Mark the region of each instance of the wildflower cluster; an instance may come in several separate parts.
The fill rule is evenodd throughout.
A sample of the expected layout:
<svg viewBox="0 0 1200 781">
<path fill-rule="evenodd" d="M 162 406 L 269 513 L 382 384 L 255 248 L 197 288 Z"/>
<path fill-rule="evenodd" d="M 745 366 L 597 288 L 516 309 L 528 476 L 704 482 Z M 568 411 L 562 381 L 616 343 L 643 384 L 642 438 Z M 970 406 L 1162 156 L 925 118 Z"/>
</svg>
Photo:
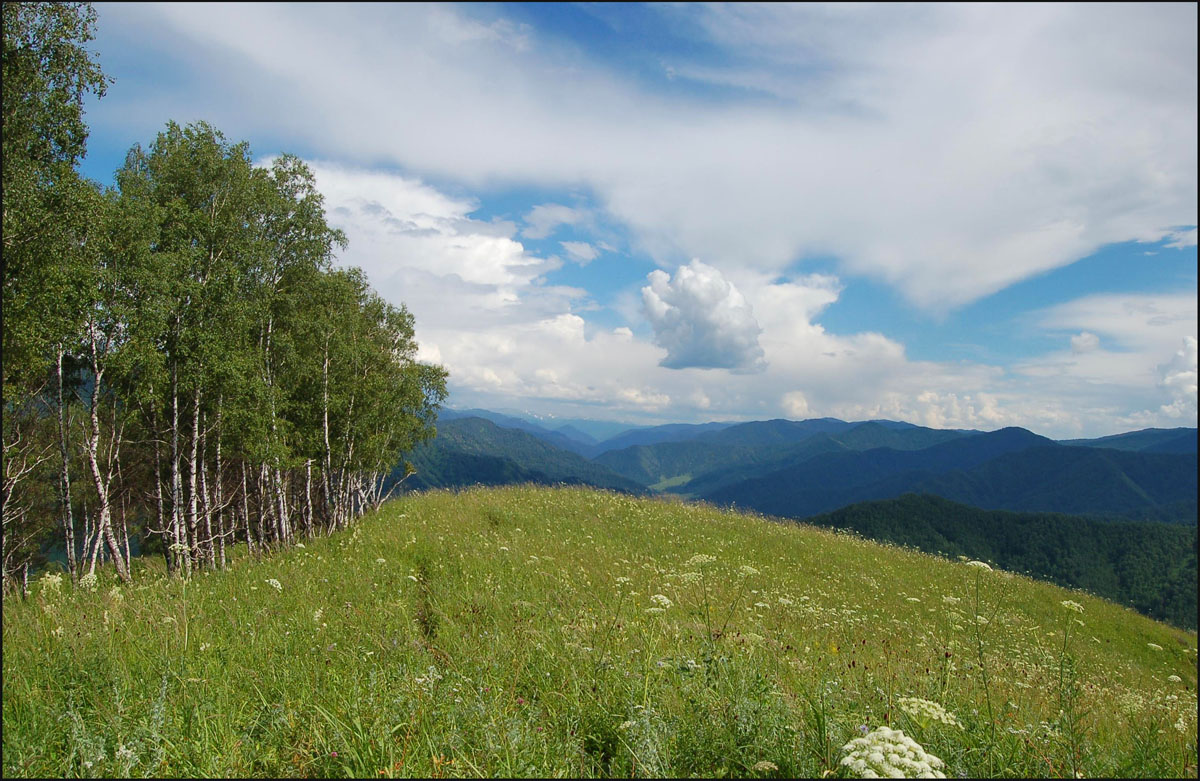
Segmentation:
<svg viewBox="0 0 1200 781">
<path fill-rule="evenodd" d="M 714 556 L 706 554 L 696 554 L 689 559 L 684 565 L 688 567 L 702 567 L 708 564 L 714 563 L 716 559 Z"/>
<path fill-rule="evenodd" d="M 897 701 L 901 708 L 923 726 L 928 723 L 934 721 L 963 729 L 962 725 L 953 713 L 947 712 L 941 704 L 928 700 L 912 697 L 900 697 Z"/>
<path fill-rule="evenodd" d="M 1080 604 L 1072 600 L 1063 600 L 1060 604 L 1065 608 L 1080 613 L 1084 612 L 1083 606 Z"/>
<path fill-rule="evenodd" d="M 662 594 L 656 594 L 650 597 L 651 602 L 656 606 L 647 609 L 647 613 L 661 613 L 673 606 L 673 602 L 669 598 Z"/>
<path fill-rule="evenodd" d="M 278 580 L 273 578 L 265 579 L 265 583 L 278 591 L 282 592 L 282 585 Z"/>
<path fill-rule="evenodd" d="M 48 600 L 52 600 L 58 596 L 61 592 L 61 587 L 63 579 L 61 574 L 48 572 L 43 574 L 39 581 L 42 595 Z"/>
<path fill-rule="evenodd" d="M 81 589 L 93 592 L 98 588 L 98 578 L 94 572 L 88 572 L 79 578 L 78 587 Z"/>
<path fill-rule="evenodd" d="M 863 737 L 853 739 L 841 748 L 845 755 L 839 763 L 856 776 L 862 778 L 882 778 L 893 777 L 916 778 L 946 778 L 945 774 L 939 771 L 945 765 L 940 758 L 926 752 L 920 745 L 900 731 L 882 725 Z"/>
<path fill-rule="evenodd" d="M 992 569 L 990 565 L 984 562 L 976 560 L 972 560 L 967 562 L 967 566 L 970 566 L 989 571 Z"/>
</svg>

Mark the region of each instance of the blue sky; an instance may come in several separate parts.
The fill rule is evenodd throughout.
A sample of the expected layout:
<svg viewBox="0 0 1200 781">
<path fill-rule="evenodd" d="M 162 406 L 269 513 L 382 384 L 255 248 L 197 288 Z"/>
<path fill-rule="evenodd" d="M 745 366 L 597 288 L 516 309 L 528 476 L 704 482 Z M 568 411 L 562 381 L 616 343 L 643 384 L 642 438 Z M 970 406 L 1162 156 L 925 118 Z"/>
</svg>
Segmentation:
<svg viewBox="0 0 1200 781">
<path fill-rule="evenodd" d="M 114 82 L 105 98 L 87 104 L 91 135 L 84 173 L 107 185 L 133 142 L 149 144 L 167 121 L 209 121 L 234 140 L 247 140 L 260 161 L 287 151 L 305 158 L 317 175 L 331 221 L 350 235 L 341 263 L 361 266 L 382 295 L 414 312 L 422 357 L 448 367 L 452 406 L 520 410 L 536 415 L 649 423 L 789 417 L 893 418 L 934 426 L 988 429 L 1014 424 L 1056 437 L 1096 436 L 1143 427 L 1197 425 L 1197 45 L 1195 5 L 867 6 L 552 4 L 422 5 L 100 5 L 95 50 Z"/>
</svg>

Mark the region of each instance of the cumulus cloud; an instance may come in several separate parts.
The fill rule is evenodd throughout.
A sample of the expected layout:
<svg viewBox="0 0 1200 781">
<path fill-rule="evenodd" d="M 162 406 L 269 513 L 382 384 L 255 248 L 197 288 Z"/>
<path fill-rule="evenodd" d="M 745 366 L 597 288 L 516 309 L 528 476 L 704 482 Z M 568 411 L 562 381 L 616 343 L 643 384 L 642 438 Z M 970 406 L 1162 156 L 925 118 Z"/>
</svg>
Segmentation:
<svg viewBox="0 0 1200 781">
<path fill-rule="evenodd" d="M 641 289 L 645 314 L 654 329 L 656 343 L 668 351 L 661 366 L 676 369 L 691 367 L 757 370 L 764 368 L 763 351 L 758 342 L 760 328 L 744 296 L 716 269 L 695 259 L 689 264 L 678 268 L 673 278 L 658 269 L 647 275 L 651 284 Z"/>
<path fill-rule="evenodd" d="M 801 420 L 808 418 L 810 415 L 810 409 L 807 400 L 802 392 L 798 391 L 789 391 L 782 396 L 781 401 L 781 405 L 783 409 L 790 418 Z"/>
</svg>

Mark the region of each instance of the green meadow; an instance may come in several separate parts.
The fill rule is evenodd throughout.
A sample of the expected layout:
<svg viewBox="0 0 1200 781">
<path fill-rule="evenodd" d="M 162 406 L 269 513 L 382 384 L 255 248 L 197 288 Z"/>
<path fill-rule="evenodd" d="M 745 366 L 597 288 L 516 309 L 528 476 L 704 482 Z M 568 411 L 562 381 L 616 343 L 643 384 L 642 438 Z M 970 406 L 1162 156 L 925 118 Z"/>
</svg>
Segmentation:
<svg viewBox="0 0 1200 781">
<path fill-rule="evenodd" d="M 5 598 L 3 609 L 3 776 L 243 776 L 848 777 L 843 746 L 880 726 L 900 729 L 942 764 L 933 766 L 949 777 L 1197 777 L 1197 637 L 1094 597 L 966 562 L 951 561 L 838 533 L 688 504 L 575 488 L 508 487 L 405 495 L 345 531 L 257 559 L 236 548 L 230 569 L 183 580 L 164 576 L 161 559 L 134 560 L 135 584 L 124 587 L 106 570 L 93 591 L 47 577 L 32 582 L 28 599 Z"/>
</svg>

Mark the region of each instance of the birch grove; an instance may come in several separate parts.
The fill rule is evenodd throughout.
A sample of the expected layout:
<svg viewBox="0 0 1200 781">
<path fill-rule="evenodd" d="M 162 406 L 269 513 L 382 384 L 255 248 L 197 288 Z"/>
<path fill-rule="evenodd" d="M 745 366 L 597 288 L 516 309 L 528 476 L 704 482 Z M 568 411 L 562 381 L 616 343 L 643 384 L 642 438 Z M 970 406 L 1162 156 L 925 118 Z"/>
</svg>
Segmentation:
<svg viewBox="0 0 1200 781">
<path fill-rule="evenodd" d="M 247 145 L 232 143 L 205 122 L 182 127 L 170 121 L 148 147 L 132 146 L 110 189 L 85 180 L 75 170 L 87 135 L 79 106 L 84 92 L 103 94 L 106 81 L 84 47 L 95 19 L 89 5 L 6 3 L 4 7 L 4 393 L 3 573 L 6 590 L 19 589 L 29 570 L 55 557 L 77 578 L 110 561 L 119 579 L 134 577 L 133 552 L 158 553 L 175 576 L 225 566 L 230 546 L 243 542 L 255 555 L 342 527 L 378 505 L 407 474 L 402 455 L 432 435 L 436 409 L 446 396 L 444 369 L 417 362 L 412 316 L 376 295 L 359 270 L 334 265 L 348 238 L 328 224 L 312 173 L 298 157 L 283 155 L 257 166 Z"/>
</svg>

